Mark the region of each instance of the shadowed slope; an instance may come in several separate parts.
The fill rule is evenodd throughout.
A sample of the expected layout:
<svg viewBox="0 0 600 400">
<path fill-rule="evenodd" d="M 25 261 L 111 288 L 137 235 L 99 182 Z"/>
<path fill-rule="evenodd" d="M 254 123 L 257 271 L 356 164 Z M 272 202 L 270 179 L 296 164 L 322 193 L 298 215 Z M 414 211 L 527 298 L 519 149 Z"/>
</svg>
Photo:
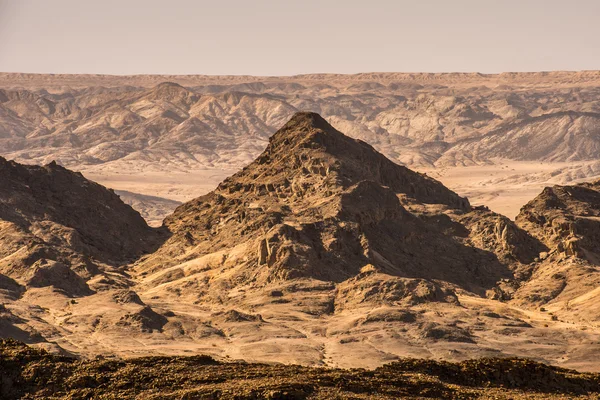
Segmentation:
<svg viewBox="0 0 600 400">
<path fill-rule="evenodd" d="M 272 137 L 268 147 L 254 162 L 220 184 L 215 191 L 180 206 L 164 223 L 174 235 L 159 251 L 138 264 L 137 270 L 145 274 L 157 273 L 162 269 L 219 252 L 223 258 L 213 268 L 235 269 L 224 275 L 234 274 L 235 282 L 261 282 L 304 277 L 339 282 L 355 276 L 366 264 L 373 264 L 378 272 L 400 277 L 444 280 L 481 293 L 493 286 L 496 281 L 511 274 L 492 253 L 465 246 L 434 224 L 425 222 L 406 210 L 403 205 L 424 204 L 461 213 L 470 208 L 468 202 L 433 179 L 392 163 L 366 143 L 347 137 L 333 128 L 316 113 L 298 113 Z"/>
<path fill-rule="evenodd" d="M 130 207 L 124 204 L 114 192 L 84 178 L 81 174 L 72 172 L 54 163 L 42 167 L 26 166 L 0 158 L 0 271 L 16 279 L 24 279 L 30 267 L 39 262 L 45 266 L 48 260 L 68 265 L 77 270 L 85 277 L 95 273 L 98 262 L 116 266 L 134 260 L 144 253 L 153 251 L 161 241 L 163 234 L 149 227 L 140 215 Z"/>
</svg>

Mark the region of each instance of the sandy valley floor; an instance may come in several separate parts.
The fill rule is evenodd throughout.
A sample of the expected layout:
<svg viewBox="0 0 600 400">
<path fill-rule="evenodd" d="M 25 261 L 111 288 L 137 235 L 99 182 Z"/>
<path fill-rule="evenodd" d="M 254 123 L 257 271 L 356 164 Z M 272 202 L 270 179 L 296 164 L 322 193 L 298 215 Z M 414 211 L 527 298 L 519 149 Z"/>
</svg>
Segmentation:
<svg viewBox="0 0 600 400">
<path fill-rule="evenodd" d="M 570 184 L 600 178 L 600 171 L 596 174 L 593 168 L 597 162 L 577 163 L 522 162 L 503 159 L 495 159 L 493 164 L 463 167 L 442 167 L 434 169 L 416 168 L 416 170 L 435 178 L 460 195 L 468 197 L 472 205 L 486 205 L 492 210 L 513 219 L 518 213 L 521 207 L 536 196 L 546 186 L 557 184 Z M 223 180 L 237 171 L 232 169 L 204 169 L 185 172 L 178 171 L 170 172 L 155 171 L 143 172 L 122 172 L 117 168 L 108 168 L 104 165 L 102 169 L 87 168 L 82 171 L 85 177 L 112 189 L 131 192 L 124 200 L 142 213 L 151 225 L 159 226 L 163 218 L 175 209 L 178 203 L 187 201 L 213 190 Z M 585 176 L 579 177 L 571 171 L 577 172 L 586 169 Z M 152 196 L 152 201 L 144 201 L 148 196 Z"/>
</svg>

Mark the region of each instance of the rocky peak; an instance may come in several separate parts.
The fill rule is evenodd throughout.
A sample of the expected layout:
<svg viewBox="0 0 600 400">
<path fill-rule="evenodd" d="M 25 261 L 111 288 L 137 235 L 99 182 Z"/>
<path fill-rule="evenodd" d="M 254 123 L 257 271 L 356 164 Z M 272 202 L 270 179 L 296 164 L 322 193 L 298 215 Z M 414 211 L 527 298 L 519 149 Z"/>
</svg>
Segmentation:
<svg viewBox="0 0 600 400">
<path fill-rule="evenodd" d="M 273 135 L 266 150 L 251 164 L 239 173 L 224 181 L 218 188 L 226 191 L 237 190 L 241 181 L 254 181 L 260 189 L 265 188 L 268 192 L 271 187 L 276 191 L 276 187 L 289 185 L 296 177 L 299 184 L 309 190 L 325 187 L 325 192 L 336 187 L 346 189 L 362 181 L 369 180 L 390 188 L 395 193 L 405 195 L 418 202 L 443 204 L 451 208 L 469 210 L 468 200 L 459 196 L 435 180 L 392 162 L 365 142 L 348 137 L 334 128 L 317 113 L 301 112 L 294 115 L 289 122 Z"/>
<path fill-rule="evenodd" d="M 73 172 L 53 162 L 42 167 L 25 165 L 0 158 L 0 260 L 0 272 L 15 273 L 22 268 L 30 268 L 37 260 L 44 258 L 70 265 L 85 265 L 89 270 L 92 260 L 113 265 L 132 260 L 143 253 L 155 249 L 161 239 L 161 234 L 148 226 L 140 214 L 127 205 L 111 190 L 88 180 L 80 173 Z"/>
<path fill-rule="evenodd" d="M 569 256 L 574 256 L 587 259 L 595 263 L 600 262 L 600 255 L 597 249 L 597 244 L 600 239 L 600 181 L 592 183 L 584 183 L 576 185 L 546 187 L 541 194 L 524 206 L 515 221 L 536 236 L 550 248 Z"/>
<path fill-rule="evenodd" d="M 432 208 L 462 213 L 470 206 L 468 202 L 435 180 L 393 163 L 365 143 L 346 136 L 335 129 L 316 113 L 298 113 L 272 137 L 267 148 L 254 162 L 221 183 L 215 191 L 184 204 L 164 221 L 173 234 L 158 252 L 138 264 L 138 271 L 146 274 L 159 273 L 161 269 L 217 253 L 223 254 L 221 262 L 217 262 L 213 267 L 227 269 L 235 264 L 236 276 L 224 274 L 239 282 L 268 282 L 301 278 L 309 278 L 338 282 L 356 276 L 366 264 L 371 264 L 384 274 L 408 278 L 442 279 L 481 292 L 510 273 L 492 255 L 465 246 L 443 232 L 439 226 L 425 222 L 407 210 L 408 204 L 434 203 Z"/>
<path fill-rule="evenodd" d="M 166 101 L 183 108 L 188 108 L 201 97 L 200 96 L 184 87 L 176 83 L 170 82 L 163 82 L 146 92 L 145 98 L 149 100 L 158 101 Z"/>
</svg>

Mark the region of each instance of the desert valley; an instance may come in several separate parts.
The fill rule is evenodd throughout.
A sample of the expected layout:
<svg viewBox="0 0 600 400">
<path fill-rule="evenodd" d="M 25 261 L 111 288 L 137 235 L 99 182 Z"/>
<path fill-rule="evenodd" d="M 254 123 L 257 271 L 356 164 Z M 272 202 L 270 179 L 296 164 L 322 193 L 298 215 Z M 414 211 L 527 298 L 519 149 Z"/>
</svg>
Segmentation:
<svg viewBox="0 0 600 400">
<path fill-rule="evenodd" d="M 223 179 L 248 164 L 263 151 L 270 136 L 299 111 L 317 112 L 344 134 L 367 142 L 395 163 L 429 174 L 477 205 L 482 204 L 514 220 L 522 206 L 538 194 L 544 186 L 589 181 L 600 176 L 598 160 L 599 73 L 595 71 L 569 72 L 482 74 L 411 74 L 305 75 L 290 77 L 215 76 L 136 76 L 0 74 L 0 148 L 4 157 L 23 163 L 42 165 L 52 160 L 108 187 L 131 192 L 123 196 L 128 203 L 137 202 L 139 211 L 155 226 L 176 207 L 176 202 L 184 202 L 212 190 Z"/>
<path fill-rule="evenodd" d="M 54 367 L 34 373 L 56 381 L 60 367 L 73 378 L 60 386 L 64 395 L 86 396 L 78 376 L 95 376 L 96 387 L 103 387 L 98 374 L 139 368 L 155 378 L 179 380 L 170 397 L 143 383 L 105 398 L 125 398 L 145 393 L 142 398 L 206 398 L 217 389 L 222 396 L 241 390 L 247 377 L 231 366 L 248 365 L 262 389 L 244 398 L 310 398 L 367 398 L 372 379 L 381 379 L 382 399 L 402 396 L 514 398 L 532 389 L 529 399 L 584 395 L 600 388 L 600 288 L 600 71 L 498 74 L 415 74 L 301 75 L 289 77 L 216 76 L 137 76 L 0 74 L 0 337 L 27 343 L 35 350 L 8 339 L 0 345 L 5 368 L 47 362 Z M 225 389 L 214 376 L 200 394 L 186 384 L 185 362 L 217 375 L 226 369 L 238 383 Z M 51 395 L 20 373 L 13 374 L 0 393 Z M 307 367 L 323 367 L 324 389 L 304 384 L 299 376 L 321 370 Z M 155 361 L 174 373 L 169 377 L 151 366 Z M 402 389 L 391 384 L 394 375 L 404 377 Z"/>
</svg>

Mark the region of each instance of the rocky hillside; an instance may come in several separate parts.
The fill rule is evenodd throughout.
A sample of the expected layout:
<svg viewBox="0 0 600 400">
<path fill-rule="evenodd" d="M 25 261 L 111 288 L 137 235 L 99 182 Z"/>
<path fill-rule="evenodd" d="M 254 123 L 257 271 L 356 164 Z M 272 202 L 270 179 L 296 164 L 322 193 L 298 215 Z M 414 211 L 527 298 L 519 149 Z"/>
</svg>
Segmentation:
<svg viewBox="0 0 600 400">
<path fill-rule="evenodd" d="M 0 273 L 7 282 L 12 279 L 14 288 L 19 288 L 19 284 L 34 287 L 53 285 L 70 294 L 80 295 L 91 293 L 84 280 L 100 273 L 102 269 L 117 267 L 134 260 L 144 253 L 151 252 L 156 248 L 164 234 L 149 227 L 138 212 L 123 203 L 115 193 L 53 162 L 43 167 L 23 165 L 0 158 Z"/>
<path fill-rule="evenodd" d="M 298 113 L 280 130 L 271 137 L 268 147 L 255 161 L 225 181 L 213 192 L 180 206 L 164 223 L 173 235 L 160 249 L 137 266 L 137 271 L 162 275 L 155 278 L 165 283 L 178 265 L 219 252 L 223 262 L 202 273 L 212 275 L 212 285 L 223 280 L 248 283 L 255 287 L 272 281 L 308 278 L 338 282 L 357 276 L 364 268 L 383 277 L 398 277 L 398 283 L 406 284 L 405 278 L 437 279 L 456 283 L 473 291 L 484 291 L 509 274 L 500 264 L 494 265 L 492 254 L 468 247 L 448 235 L 433 219 L 424 220 L 409 212 L 403 205 L 421 205 L 434 208 L 455 210 L 459 213 L 471 210 L 469 203 L 433 179 L 393 163 L 365 143 L 349 138 L 336 130 L 316 113 Z M 208 291 L 224 296 L 223 290 Z M 189 283 L 189 273 L 184 280 Z"/>
<path fill-rule="evenodd" d="M 554 312 L 557 318 L 576 318 L 598 321 L 598 287 L 600 283 L 600 274 L 597 268 L 600 262 L 600 254 L 598 250 L 598 242 L 600 238 L 600 182 L 595 182 L 569 186 L 557 186 L 545 188 L 542 193 L 523 207 L 515 222 L 547 245 L 548 251 L 541 253 L 531 278 L 517 293 L 517 297 L 521 302 L 537 303 Z"/>
<path fill-rule="evenodd" d="M 114 193 L 59 166 L 29 167 L 3 160 L 2 203 L 4 256 L 0 278 L 0 333 L 52 351 L 88 357 L 206 354 L 216 358 L 317 366 L 374 368 L 407 357 L 461 360 L 483 357 L 524 356 L 563 366 L 596 371 L 600 332 L 597 326 L 596 217 L 597 184 L 550 188 L 528 205 L 515 222 L 482 206 L 475 207 L 433 178 L 394 163 L 365 142 L 344 135 L 316 113 L 297 113 L 270 138 L 265 150 L 247 166 L 223 181 L 214 191 L 179 206 L 160 230 L 153 230 Z M 191 101 L 184 91 L 180 102 Z"/>
</svg>

